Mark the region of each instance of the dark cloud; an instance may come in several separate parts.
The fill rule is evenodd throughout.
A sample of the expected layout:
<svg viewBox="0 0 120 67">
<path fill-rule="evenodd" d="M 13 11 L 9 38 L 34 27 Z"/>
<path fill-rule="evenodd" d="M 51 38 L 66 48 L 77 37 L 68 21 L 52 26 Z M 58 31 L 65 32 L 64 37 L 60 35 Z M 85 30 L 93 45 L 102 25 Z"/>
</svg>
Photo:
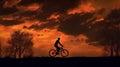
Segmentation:
<svg viewBox="0 0 120 67">
<path fill-rule="evenodd" d="M 92 1 L 95 7 L 98 8 L 98 7 L 101 8 L 105 8 L 111 10 L 109 9 L 120 8 L 120 3 L 119 5 L 120 1 L 120 0 L 94 0 Z"/>
<path fill-rule="evenodd" d="M 22 24 L 21 23 L 18 19 L 12 20 L 5 20 L 1 19 L 4 18 L 6 16 L 7 18 L 7 16 L 12 14 L 18 11 L 16 7 L 15 6 L 9 7 L 4 7 L 5 2 L 9 0 L 1 0 L 0 3 L 0 24 L 5 26 L 9 26 L 18 24 Z"/>
<path fill-rule="evenodd" d="M 91 18 L 93 17 L 94 13 L 86 13 L 81 15 L 77 14 L 73 15 L 69 15 L 68 18 L 63 21 L 62 22 L 59 27 L 58 30 L 67 34 L 76 36 L 80 34 L 85 33 L 87 30 L 88 32 L 88 24 L 87 26 L 88 22 L 87 21 Z"/>
<path fill-rule="evenodd" d="M 17 0 L 12 0 L 10 1 L 6 0 L 2 0 L 0 3 L 1 7 L 0 11 L 0 15 L 7 15 L 11 14 L 13 17 L 16 16 L 20 16 L 21 18 L 24 17 L 28 17 L 27 20 L 29 17 L 29 20 L 33 20 L 36 19 L 42 21 L 46 21 L 47 18 L 54 13 L 62 14 L 66 14 L 68 10 L 73 8 L 79 5 L 81 0 L 22 0 L 18 2 L 15 1 Z M 42 4 L 42 8 L 41 8 L 36 11 L 24 11 L 24 9 L 22 8 L 18 8 L 20 9 L 16 8 L 22 6 L 27 7 L 28 5 L 32 5 L 30 4 L 40 4 L 38 5 Z M 6 1 L 8 2 L 7 7 L 4 8 L 4 5 Z M 16 4 L 11 4 L 11 2 L 15 3 Z M 17 20 L 21 20 L 20 18 Z"/>
<path fill-rule="evenodd" d="M 49 0 L 45 2 L 44 2 L 42 10 L 43 10 L 43 14 L 45 14 L 44 17 L 46 18 L 52 14 L 56 12 L 60 14 L 64 14 L 65 13 L 69 10 L 67 9 L 75 8 L 73 7 L 79 6 L 77 5 L 81 3 L 79 1 L 81 0 Z"/>
<path fill-rule="evenodd" d="M 34 13 L 28 14 L 29 13 L 31 12 L 26 12 L 22 15 L 26 14 L 25 15 L 27 14 L 28 16 L 34 15 L 33 19 L 34 18 L 37 18 L 42 20 L 46 20 L 46 18 L 47 18 L 52 14 L 56 12 L 59 13 L 66 13 L 68 9 L 70 9 L 76 7 L 79 3 L 80 5 L 80 0 L 23 0 L 18 4 L 21 5 L 29 5 L 35 3 L 42 4 L 43 6 L 41 10 L 42 11 L 37 11 L 37 12 L 35 15 Z"/>
<path fill-rule="evenodd" d="M 17 20 L 0 20 L 0 24 L 4 25 L 5 26 L 10 26 L 19 24 L 23 23 Z"/>
<path fill-rule="evenodd" d="M 37 13 L 36 11 L 26 11 L 19 14 L 19 16 L 22 16 L 31 17 L 38 14 Z"/>
<path fill-rule="evenodd" d="M 47 0 L 23 0 L 18 4 L 21 5 L 29 5 L 35 3 L 42 3 Z"/>
<path fill-rule="evenodd" d="M 27 21 L 28 20 L 32 20 L 36 19 L 42 21 L 47 21 L 46 19 L 52 15 L 52 14 L 56 13 L 60 15 L 60 19 L 61 18 L 62 18 L 64 17 L 61 17 L 61 15 L 66 15 L 68 11 L 69 10 L 77 7 L 83 3 L 83 1 L 91 2 L 88 0 L 22 0 L 18 2 L 13 2 L 16 4 L 11 7 L 4 8 L 3 6 L 6 0 L 1 0 L 0 4 L 2 8 L 0 10 L 0 15 L 6 15 L 11 14 L 14 18 L 14 16 L 18 16 L 21 18 L 17 19 L 18 21 L 24 18 L 24 17 L 27 17 Z M 87 20 L 90 16 L 90 15 L 88 12 L 87 14 L 76 16 L 78 15 L 73 15 L 65 16 L 64 18 L 68 17 L 65 21 L 65 19 L 61 19 L 59 20 L 63 23 L 61 23 L 59 28 L 58 30 L 66 33 L 69 34 L 77 35 L 81 33 L 79 32 L 81 31 L 81 32 L 85 30 L 84 26 L 80 25 L 81 21 L 83 24 L 83 22 L 87 22 Z M 24 11 L 24 8 L 21 7 L 26 7 L 26 9 L 28 5 L 32 5 L 33 4 L 37 4 L 42 5 L 42 7 L 35 11 Z M 102 9 L 97 13 L 99 14 L 103 14 L 105 10 L 106 9 Z M 75 29 L 81 29 L 82 30 L 77 31 Z M 17 0 L 11 0 L 13 1 L 9 1 L 12 2 Z M 70 27 L 76 28 L 74 29 L 70 29 L 72 28 Z M 95 3 L 96 3 L 96 1 L 92 2 Z M 11 4 L 10 2 L 9 6 Z M 45 28 L 47 26 L 46 24 Z M 54 22 L 53 25 L 54 27 Z M 18 7 L 20 8 L 17 8 Z M 26 18 L 24 19 L 25 20 Z M 49 27 L 49 24 L 48 25 Z M 33 26 L 34 28 L 34 25 Z M 38 26 L 39 28 L 39 25 Z M 70 30 L 72 31 L 69 31 Z"/>
<path fill-rule="evenodd" d="M 1 0 L 0 3 L 0 9 L 2 7 L 5 1 L 3 0 Z"/>
<path fill-rule="evenodd" d="M 69 10 L 68 9 L 76 7 L 79 3 L 80 5 L 80 0 L 49 0 L 45 2 L 43 6 L 43 10 L 46 12 L 51 12 L 49 13 L 54 12 L 58 12 L 63 13 L 67 11 L 65 10 Z"/>
<path fill-rule="evenodd" d="M 40 25 L 36 24 L 34 24 L 27 28 L 30 29 L 41 30 L 45 28 L 53 29 L 53 28 L 59 24 L 59 23 L 53 21 L 55 20 L 52 21 L 51 19 L 51 22 L 44 23 Z M 23 26 L 26 28 L 28 27 Z"/>
<path fill-rule="evenodd" d="M 11 14 L 18 11 L 16 7 L 15 6 L 11 7 L 4 8 L 4 5 L 7 0 L 1 0 L 0 3 L 0 17 L 2 15 L 6 15 Z"/>
<path fill-rule="evenodd" d="M 103 8 L 99 10 L 98 13 L 99 14 L 104 14 L 105 10 L 105 8 Z"/>
<path fill-rule="evenodd" d="M 107 24 L 106 24 L 102 21 L 101 21 L 99 22 L 98 22 L 92 25 L 90 29 L 91 30 L 86 31 L 88 32 L 84 34 L 89 38 L 87 41 L 90 42 L 96 41 L 103 37 L 103 35 L 101 35 L 102 32 L 105 26 L 106 28 Z"/>
<path fill-rule="evenodd" d="M 18 11 L 16 8 L 17 7 L 13 7 L 9 8 L 0 8 L 0 15 L 6 15 L 14 13 Z"/>
<path fill-rule="evenodd" d="M 105 17 L 105 19 L 113 22 L 114 20 L 118 21 L 119 24 L 120 22 L 119 23 L 120 19 L 120 9 L 115 9 L 110 12 L 110 13 L 107 17 L 106 19 Z"/>
</svg>

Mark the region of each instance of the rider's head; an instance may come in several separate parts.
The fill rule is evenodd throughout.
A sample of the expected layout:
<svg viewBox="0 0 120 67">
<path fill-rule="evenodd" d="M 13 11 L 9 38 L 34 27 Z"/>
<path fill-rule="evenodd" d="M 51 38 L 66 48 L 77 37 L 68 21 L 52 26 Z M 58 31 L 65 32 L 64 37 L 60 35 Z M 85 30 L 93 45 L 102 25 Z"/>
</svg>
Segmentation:
<svg viewBox="0 0 120 67">
<path fill-rule="evenodd" d="M 60 38 L 57 39 L 60 40 Z"/>
</svg>

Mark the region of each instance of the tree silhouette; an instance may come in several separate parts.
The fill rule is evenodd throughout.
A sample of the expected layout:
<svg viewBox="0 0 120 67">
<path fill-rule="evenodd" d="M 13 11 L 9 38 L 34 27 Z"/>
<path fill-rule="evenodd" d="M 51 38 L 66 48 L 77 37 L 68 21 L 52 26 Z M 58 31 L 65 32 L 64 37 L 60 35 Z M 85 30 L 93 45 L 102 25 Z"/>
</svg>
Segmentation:
<svg viewBox="0 0 120 67">
<path fill-rule="evenodd" d="M 114 10 L 106 17 L 104 21 L 106 24 L 106 26 L 104 30 L 106 30 L 102 33 L 106 33 L 104 35 L 104 41 L 107 42 L 108 42 L 108 43 L 110 47 L 111 56 L 113 56 L 115 51 L 115 56 L 119 56 L 120 46 L 120 42 L 119 44 L 120 40 L 119 42 L 120 34 L 120 28 L 119 30 L 120 26 L 119 27 L 120 23 L 120 9 L 116 9 Z M 105 41 L 106 39 L 107 41 Z"/>
<path fill-rule="evenodd" d="M 7 57 L 16 58 L 14 54 L 14 50 L 12 46 L 10 45 L 11 46 L 6 46 L 4 49 L 5 57 Z"/>
<path fill-rule="evenodd" d="M 26 32 L 16 31 L 11 35 L 11 37 L 8 41 L 8 42 L 10 45 L 8 50 L 6 50 L 10 52 L 9 55 L 13 56 L 15 58 L 23 58 L 24 56 L 24 55 L 28 54 L 26 55 L 31 55 L 33 45 L 32 38 L 33 38 L 32 34 Z"/>
<path fill-rule="evenodd" d="M 111 12 L 103 21 L 95 23 L 96 24 L 91 25 L 92 27 L 90 30 L 87 34 L 87 35 L 89 38 L 89 42 L 96 42 L 105 47 L 106 49 L 106 45 L 108 49 L 109 48 L 110 55 L 113 56 L 114 56 L 114 52 L 115 54 L 115 56 L 119 56 L 120 46 L 120 40 L 119 42 L 120 34 L 120 9 L 114 9 L 116 10 L 112 10 Z"/>
</svg>

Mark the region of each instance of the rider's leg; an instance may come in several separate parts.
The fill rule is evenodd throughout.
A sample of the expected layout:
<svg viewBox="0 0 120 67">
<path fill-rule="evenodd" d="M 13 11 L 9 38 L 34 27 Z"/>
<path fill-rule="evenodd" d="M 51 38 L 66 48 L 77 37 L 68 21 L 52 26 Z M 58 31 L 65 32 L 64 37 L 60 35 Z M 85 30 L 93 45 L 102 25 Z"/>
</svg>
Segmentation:
<svg viewBox="0 0 120 67">
<path fill-rule="evenodd" d="M 58 46 L 58 54 L 60 50 L 60 49 Z"/>
<path fill-rule="evenodd" d="M 55 47 L 58 48 L 55 50 L 57 50 L 56 54 L 59 54 L 60 48 L 59 47 Z"/>
</svg>

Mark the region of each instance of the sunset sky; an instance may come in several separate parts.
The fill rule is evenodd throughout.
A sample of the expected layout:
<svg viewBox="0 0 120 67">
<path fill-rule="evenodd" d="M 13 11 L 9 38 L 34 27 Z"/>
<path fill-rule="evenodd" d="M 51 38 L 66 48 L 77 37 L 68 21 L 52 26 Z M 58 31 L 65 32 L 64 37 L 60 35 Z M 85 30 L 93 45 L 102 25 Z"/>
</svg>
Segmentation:
<svg viewBox="0 0 120 67">
<path fill-rule="evenodd" d="M 0 40 L 2 44 L 2 46 L 4 46 L 8 45 L 7 41 L 12 33 L 17 30 L 26 31 L 33 34 L 34 50 L 34 56 L 40 57 L 44 56 L 48 56 L 48 51 L 53 48 L 54 48 L 54 43 L 59 36 L 61 38 L 61 42 L 64 46 L 65 48 L 69 50 L 70 54 L 69 56 L 72 57 L 79 57 L 83 56 L 90 57 L 102 56 L 103 54 L 103 47 L 99 46 L 90 45 L 85 41 L 89 38 L 83 33 L 80 32 L 83 31 L 84 33 L 84 29 L 85 28 L 81 29 L 80 24 L 80 22 L 87 22 L 94 18 L 96 18 L 97 19 L 93 21 L 95 22 L 98 21 L 102 21 L 111 11 L 112 9 L 116 9 L 120 8 L 120 0 L 0 0 Z"/>
</svg>

